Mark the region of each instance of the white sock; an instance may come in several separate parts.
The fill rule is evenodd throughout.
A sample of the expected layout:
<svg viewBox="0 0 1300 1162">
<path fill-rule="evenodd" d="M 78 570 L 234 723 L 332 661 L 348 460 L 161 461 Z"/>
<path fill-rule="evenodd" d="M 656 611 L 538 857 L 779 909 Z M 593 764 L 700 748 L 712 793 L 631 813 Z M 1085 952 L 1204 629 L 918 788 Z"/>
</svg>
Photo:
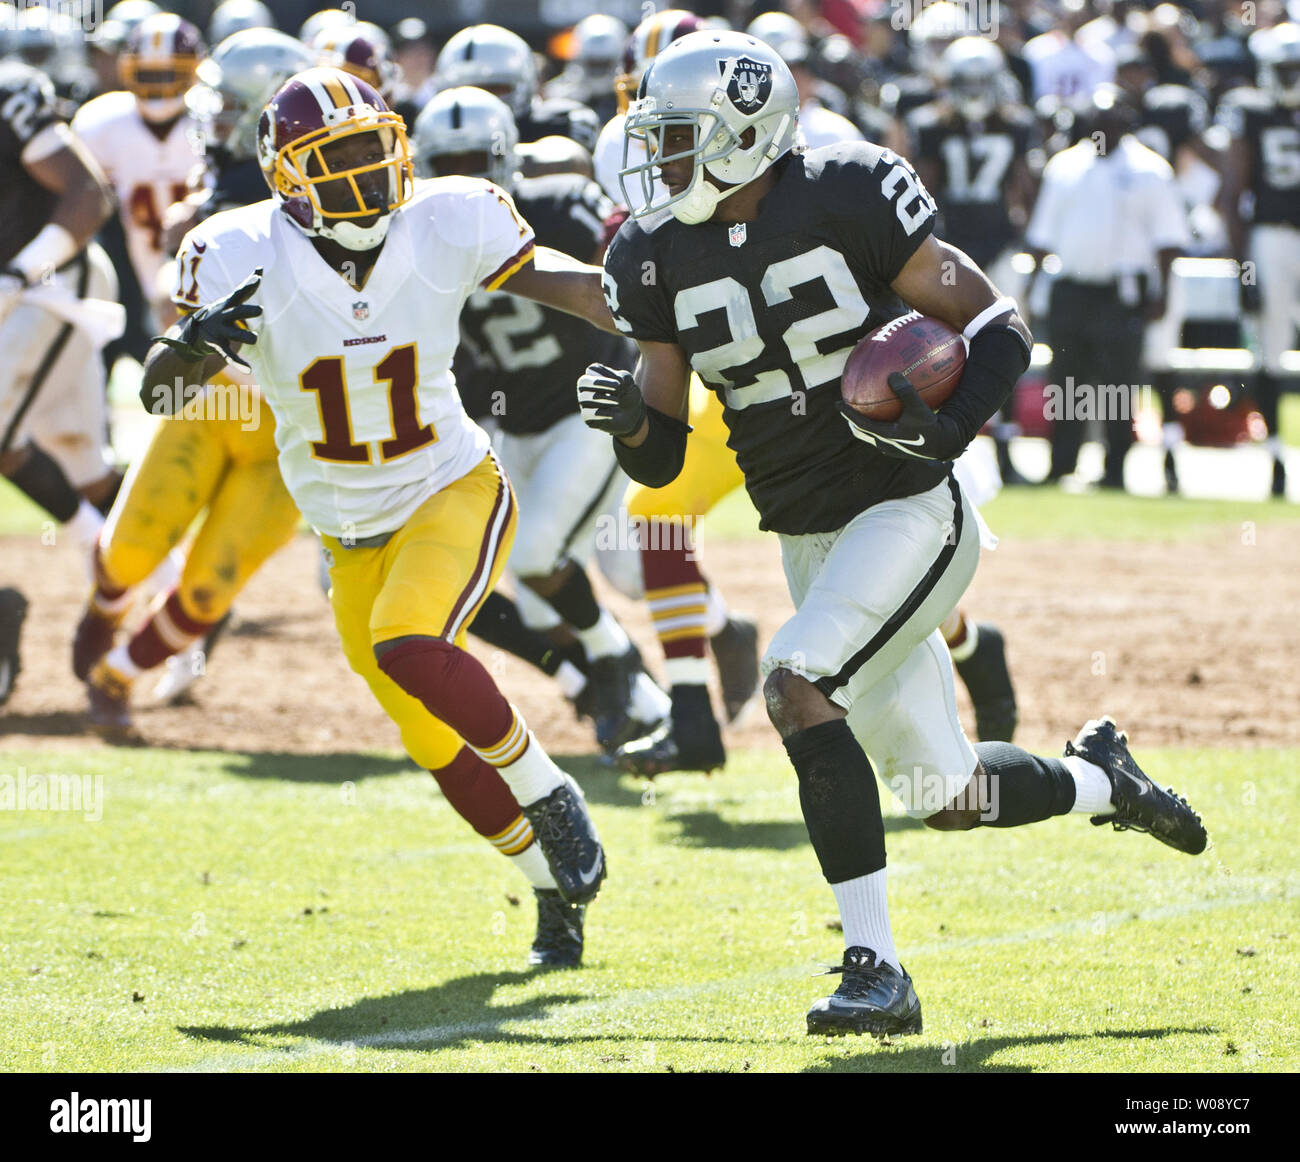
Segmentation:
<svg viewBox="0 0 1300 1162">
<path fill-rule="evenodd" d="M 113 647 L 105 657 L 105 663 L 124 679 L 131 681 L 138 677 L 143 671 L 129 656 L 127 644 L 120 644 Z"/>
<path fill-rule="evenodd" d="M 729 614 L 729 607 L 717 589 L 713 585 L 708 585 L 706 594 L 708 607 L 706 614 L 706 632 L 708 636 L 712 637 L 721 632 L 725 625 Z"/>
<path fill-rule="evenodd" d="M 587 678 L 571 661 L 563 660 L 554 677 L 564 696 L 571 700 L 577 698 L 587 684 Z"/>
<path fill-rule="evenodd" d="M 687 685 L 707 685 L 711 670 L 710 664 L 707 658 L 689 657 L 665 658 L 665 676 L 670 686 Z"/>
<path fill-rule="evenodd" d="M 633 682 L 630 709 L 632 716 L 639 721 L 647 723 L 657 722 L 668 716 L 671 710 L 671 699 L 653 680 L 646 672 L 642 671 L 636 675 Z"/>
<path fill-rule="evenodd" d="M 1171 450 L 1184 443 L 1185 435 L 1182 424 L 1176 421 L 1169 421 L 1162 424 L 1162 441 L 1164 449 Z"/>
<path fill-rule="evenodd" d="M 877 962 L 885 961 L 901 972 L 901 967 L 890 927 L 886 890 L 886 868 L 875 872 L 831 885 L 841 917 L 846 948 L 858 946 L 869 948 L 876 954 Z"/>
<path fill-rule="evenodd" d="M 972 656 L 978 644 L 979 636 L 977 624 L 967 618 L 966 623 L 967 632 L 965 640 L 958 646 L 949 648 L 951 657 L 954 662 L 965 661 Z"/>
<path fill-rule="evenodd" d="M 507 857 L 510 861 L 525 877 L 534 888 L 555 890 L 557 885 L 539 845 L 534 841 L 522 852 Z"/>
<path fill-rule="evenodd" d="M 564 774 L 553 762 L 525 725 L 523 719 L 516 713 L 514 730 L 502 744 L 491 751 L 482 751 L 472 748 L 485 762 L 495 767 L 521 806 L 527 806 L 547 796 L 564 782 Z M 517 750 L 521 738 L 526 738 L 524 749 L 514 761 L 501 765 L 493 761 L 493 756 L 507 755 Z"/>
<path fill-rule="evenodd" d="M 611 656 L 620 656 L 628 651 L 631 643 L 625 631 L 609 611 L 602 608 L 596 625 L 586 630 L 575 630 L 575 635 L 582 644 L 589 658 L 594 659 Z"/>
<path fill-rule="evenodd" d="M 68 520 L 64 526 L 76 546 L 81 550 L 88 553 L 92 550 L 104 524 L 104 517 L 93 505 L 83 499 L 73 517 Z"/>
<path fill-rule="evenodd" d="M 1283 442 L 1280 435 L 1274 434 L 1266 437 L 1265 446 L 1274 459 L 1283 459 Z"/>
<path fill-rule="evenodd" d="M 1115 808 L 1111 801 L 1112 786 L 1109 777 L 1103 769 L 1077 755 L 1070 755 L 1061 760 L 1070 772 L 1075 782 L 1076 798 L 1071 812 L 1091 815 L 1114 814 Z"/>
</svg>

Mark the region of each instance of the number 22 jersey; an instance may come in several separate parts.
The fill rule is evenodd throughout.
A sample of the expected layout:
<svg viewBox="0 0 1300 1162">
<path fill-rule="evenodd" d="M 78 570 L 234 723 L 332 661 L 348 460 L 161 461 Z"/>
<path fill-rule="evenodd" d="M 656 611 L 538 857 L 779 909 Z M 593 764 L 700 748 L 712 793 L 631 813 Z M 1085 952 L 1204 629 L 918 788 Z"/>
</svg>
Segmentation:
<svg viewBox="0 0 1300 1162">
<path fill-rule="evenodd" d="M 474 289 L 494 289 L 532 257 L 533 233 L 504 192 L 484 180 L 453 177 L 418 182 L 412 199 L 395 212 L 382 249 L 363 286 L 355 287 L 321 258 L 310 241 L 272 200 L 216 214 L 188 233 L 177 255 L 172 300 L 184 311 L 224 298 L 261 266 L 264 276 L 251 301 L 264 310 L 249 323 L 259 338 L 241 350 L 275 416 L 279 466 L 287 488 L 305 517 L 320 532 L 340 538 L 362 538 L 397 530 L 429 496 L 471 471 L 489 451 L 488 438 L 464 413 L 450 368 L 458 339 L 460 310 Z"/>
<path fill-rule="evenodd" d="M 722 398 L 729 440 L 764 529 L 790 534 L 828 532 L 839 528 L 872 504 L 929 490 L 947 474 L 949 464 L 888 458 L 852 435 L 840 411 L 840 373 L 859 339 L 908 310 L 889 286 L 934 227 L 935 205 L 909 165 L 891 151 L 865 142 L 839 143 L 784 158 L 753 222 L 683 225 L 666 210 L 623 223 L 605 258 L 604 282 L 607 302 L 620 328 L 636 340 L 679 344 L 703 382 Z"/>
</svg>

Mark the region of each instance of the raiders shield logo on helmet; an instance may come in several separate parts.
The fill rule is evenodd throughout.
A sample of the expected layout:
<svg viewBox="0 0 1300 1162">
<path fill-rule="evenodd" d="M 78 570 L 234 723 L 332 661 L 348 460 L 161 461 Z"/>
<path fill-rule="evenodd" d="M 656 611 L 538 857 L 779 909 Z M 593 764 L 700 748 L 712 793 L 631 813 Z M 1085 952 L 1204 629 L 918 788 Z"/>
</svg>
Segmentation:
<svg viewBox="0 0 1300 1162">
<path fill-rule="evenodd" d="M 718 61 L 718 68 L 725 78 L 728 65 L 732 67 L 731 78 L 727 86 L 727 97 L 741 114 L 750 115 L 762 108 L 768 100 L 772 89 L 772 66 L 745 56 L 732 61 Z"/>
</svg>

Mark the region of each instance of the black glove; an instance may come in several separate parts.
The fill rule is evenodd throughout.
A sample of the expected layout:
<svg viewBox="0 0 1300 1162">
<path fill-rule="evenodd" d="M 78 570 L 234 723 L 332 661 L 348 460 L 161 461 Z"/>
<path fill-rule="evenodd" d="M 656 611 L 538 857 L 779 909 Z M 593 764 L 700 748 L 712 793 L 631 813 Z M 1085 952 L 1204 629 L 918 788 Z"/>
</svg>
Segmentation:
<svg viewBox="0 0 1300 1162">
<path fill-rule="evenodd" d="M 840 407 L 853 436 L 873 445 L 882 453 L 895 458 L 938 461 L 949 460 L 960 454 L 962 447 L 959 427 L 952 418 L 932 410 L 920 397 L 905 375 L 896 371 L 888 377 L 888 384 L 902 402 L 903 412 L 897 421 L 889 422 L 870 420 L 842 401 Z"/>
<path fill-rule="evenodd" d="M 188 360 L 198 361 L 213 353 L 220 353 L 224 358 L 245 370 L 252 370 L 238 354 L 232 344 L 255 342 L 258 334 L 239 325 L 239 321 L 262 315 L 262 308 L 246 302 L 257 290 L 264 270 L 259 266 L 249 278 L 224 298 L 214 303 L 201 307 L 179 322 L 177 338 L 159 336 L 154 339 L 166 345 Z"/>
<path fill-rule="evenodd" d="M 646 417 L 646 405 L 642 394 L 632 375 L 625 371 L 616 370 L 594 362 L 577 381 L 578 400 L 583 421 L 590 427 L 616 437 L 632 435 L 638 431 Z"/>
</svg>

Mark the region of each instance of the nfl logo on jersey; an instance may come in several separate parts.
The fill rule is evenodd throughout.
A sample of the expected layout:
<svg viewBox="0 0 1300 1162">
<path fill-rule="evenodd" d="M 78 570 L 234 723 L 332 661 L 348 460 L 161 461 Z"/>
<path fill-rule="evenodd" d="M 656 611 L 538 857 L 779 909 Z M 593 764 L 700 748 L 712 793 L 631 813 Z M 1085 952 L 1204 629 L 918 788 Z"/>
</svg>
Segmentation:
<svg viewBox="0 0 1300 1162">
<path fill-rule="evenodd" d="M 352 310 L 355 321 L 363 321 L 368 319 L 369 311 L 368 303 L 363 301 L 357 301 L 352 304 Z"/>
<path fill-rule="evenodd" d="M 731 247 L 739 247 L 743 245 L 747 238 L 747 228 L 745 223 L 736 223 L 729 228 L 728 236 Z"/>
</svg>

